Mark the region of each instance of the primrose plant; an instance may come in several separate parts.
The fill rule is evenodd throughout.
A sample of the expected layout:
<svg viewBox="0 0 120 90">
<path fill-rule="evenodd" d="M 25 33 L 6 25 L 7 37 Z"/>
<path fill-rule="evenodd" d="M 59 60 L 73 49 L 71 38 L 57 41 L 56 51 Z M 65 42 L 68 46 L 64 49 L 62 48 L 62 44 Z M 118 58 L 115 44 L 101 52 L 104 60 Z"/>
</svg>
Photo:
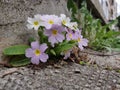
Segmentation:
<svg viewBox="0 0 120 90">
<path fill-rule="evenodd" d="M 37 31 L 39 36 L 39 41 L 35 41 L 37 40 L 31 42 L 31 47 L 27 47 L 23 50 L 24 52 L 25 57 L 32 63 L 37 65 L 41 62 L 47 62 L 48 59 L 54 56 L 54 57 L 56 56 L 57 57 L 62 55 L 64 59 L 67 59 L 70 55 L 72 53 L 72 49 L 77 46 L 80 50 L 83 50 L 84 46 L 87 46 L 88 42 L 88 40 L 84 38 L 83 37 L 81 34 L 81 30 L 79 30 L 78 25 L 76 22 L 72 22 L 69 17 L 66 17 L 66 15 L 62 14 L 60 16 L 52 15 L 43 15 L 37 14 L 36 16 L 35 14 L 33 18 L 28 17 L 27 23 L 28 21 L 27 27 L 32 30 L 33 29 Z M 6 53 L 10 48 L 7 48 L 4 52 L 5 55 Z"/>
</svg>

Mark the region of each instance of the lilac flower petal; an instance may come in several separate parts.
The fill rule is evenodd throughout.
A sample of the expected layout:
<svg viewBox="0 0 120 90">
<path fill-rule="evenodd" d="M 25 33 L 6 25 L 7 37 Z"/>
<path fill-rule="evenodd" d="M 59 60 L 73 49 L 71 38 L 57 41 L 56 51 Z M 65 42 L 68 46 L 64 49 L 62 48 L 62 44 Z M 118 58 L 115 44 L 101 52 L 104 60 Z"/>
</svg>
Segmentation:
<svg viewBox="0 0 120 90">
<path fill-rule="evenodd" d="M 46 29 L 50 29 L 52 26 L 53 25 L 47 24 L 45 25 Z"/>
<path fill-rule="evenodd" d="M 43 26 L 47 29 L 49 29 L 53 26 L 51 24 L 47 24 L 49 23 L 43 20 L 44 22 L 43 21 Z"/>
<path fill-rule="evenodd" d="M 82 42 L 83 46 L 87 46 L 88 44 L 88 40 L 86 39 L 82 39 Z"/>
<path fill-rule="evenodd" d="M 60 32 L 65 31 L 65 28 L 62 26 L 57 24 L 53 24 L 51 28 L 49 29 L 53 30 L 54 29 L 58 30 L 58 33 L 62 33 Z"/>
<path fill-rule="evenodd" d="M 63 41 L 65 37 L 61 34 L 58 34 L 56 37 L 56 39 L 60 42 L 62 42 Z"/>
<path fill-rule="evenodd" d="M 69 34 L 66 34 L 66 40 L 70 41 L 71 39 L 69 36 Z"/>
<path fill-rule="evenodd" d="M 34 57 L 31 58 L 31 62 L 34 64 L 38 65 L 39 63 L 39 57 L 34 56 Z"/>
<path fill-rule="evenodd" d="M 76 38 L 75 34 L 73 33 L 72 35 L 72 39 L 75 40 Z"/>
<path fill-rule="evenodd" d="M 39 47 L 39 42 L 35 41 L 36 42 L 32 42 L 31 45 L 32 49 L 38 49 Z"/>
<path fill-rule="evenodd" d="M 82 50 L 83 50 L 83 47 L 81 43 L 78 43 L 78 47 Z"/>
<path fill-rule="evenodd" d="M 52 30 L 46 29 L 44 31 L 44 35 L 49 36 L 52 34 L 51 31 Z"/>
<path fill-rule="evenodd" d="M 43 53 L 40 55 L 40 61 L 43 62 L 47 62 L 48 56 L 47 54 Z"/>
<path fill-rule="evenodd" d="M 50 44 L 54 44 L 58 42 L 54 36 L 50 36 L 52 37 L 49 37 L 48 41 L 52 43 Z"/>
<path fill-rule="evenodd" d="M 46 29 L 44 33 L 47 37 L 48 35 L 48 40 L 51 44 L 54 48 L 54 44 L 60 42 L 62 42 L 65 38 L 62 34 L 62 32 L 63 28 L 65 31 L 65 28 L 64 28 L 63 27 L 59 25 L 54 24 L 51 26 L 53 27 L 47 30 Z M 51 33 L 54 31 L 52 30 L 57 30 L 57 33 L 55 35 Z"/>
<path fill-rule="evenodd" d="M 47 44 L 45 43 L 43 44 L 41 44 L 40 47 L 40 51 L 43 52 L 48 48 Z"/>
<path fill-rule="evenodd" d="M 58 29 L 58 26 L 60 25 L 53 24 L 51 29 Z"/>
<path fill-rule="evenodd" d="M 44 15 L 43 17 L 42 15 L 42 20 L 46 23 L 44 25 L 46 29 L 50 29 L 51 28 L 53 24 L 57 24 L 57 25 L 61 24 L 60 18 L 58 16 L 54 15 Z M 54 23 L 49 23 L 49 21 L 52 21 Z"/>
<path fill-rule="evenodd" d="M 80 34 L 79 34 L 81 39 L 83 39 L 83 36 Z"/>
<path fill-rule="evenodd" d="M 60 34 L 62 32 L 65 31 L 67 30 L 62 26 L 58 25 L 57 28 L 59 29 L 57 29 Z"/>
<path fill-rule="evenodd" d="M 30 48 L 26 50 L 25 56 L 29 58 L 34 56 L 34 53 L 32 49 Z"/>
<path fill-rule="evenodd" d="M 66 52 L 68 53 L 65 53 L 64 59 L 68 59 L 66 58 L 70 57 L 70 51 Z"/>
<path fill-rule="evenodd" d="M 75 36 L 73 32 L 68 32 L 66 35 L 66 39 L 69 41 L 75 39 Z M 71 35 L 73 36 L 70 36 Z"/>
<path fill-rule="evenodd" d="M 76 40 L 77 39 L 79 38 L 82 39 L 84 37 L 79 33 L 81 32 L 76 31 L 74 35 Z"/>
</svg>

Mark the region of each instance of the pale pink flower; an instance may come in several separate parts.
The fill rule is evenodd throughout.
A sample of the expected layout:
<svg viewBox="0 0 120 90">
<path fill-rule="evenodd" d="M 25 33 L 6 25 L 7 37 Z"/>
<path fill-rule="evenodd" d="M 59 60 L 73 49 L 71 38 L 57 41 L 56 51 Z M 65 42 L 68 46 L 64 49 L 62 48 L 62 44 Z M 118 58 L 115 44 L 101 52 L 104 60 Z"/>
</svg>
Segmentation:
<svg viewBox="0 0 120 90">
<path fill-rule="evenodd" d="M 82 50 L 84 49 L 85 48 L 83 47 L 88 45 L 88 40 L 84 38 L 83 37 L 81 34 L 81 32 L 76 32 L 75 35 L 76 36 L 75 39 L 76 39 L 78 43 L 78 47 Z"/>
<path fill-rule="evenodd" d="M 45 45 L 45 43 L 40 45 L 37 41 L 31 43 L 31 48 L 28 48 L 26 51 L 25 56 L 29 58 L 31 58 L 31 62 L 34 64 L 39 64 L 40 60 L 42 62 L 46 62 L 48 58 L 48 56 L 49 55 L 45 54 L 45 51 L 48 47 L 46 43 Z"/>
<path fill-rule="evenodd" d="M 69 40 L 74 40 L 75 38 L 75 32 L 72 30 L 67 28 L 66 31 L 67 32 L 66 35 L 66 40 L 71 41 Z"/>
<path fill-rule="evenodd" d="M 62 26 L 56 25 L 51 25 L 53 26 L 49 29 L 46 29 L 44 32 L 45 35 L 48 36 L 48 40 L 51 44 L 54 48 L 54 44 L 57 43 L 62 42 L 65 38 L 63 34 L 61 33 L 65 30 Z"/>
<path fill-rule="evenodd" d="M 61 55 L 64 55 L 64 58 L 62 59 L 68 59 L 66 58 L 70 57 L 70 55 L 72 51 L 72 49 L 68 50 L 67 50 L 63 52 L 61 52 Z"/>
<path fill-rule="evenodd" d="M 42 15 L 42 19 L 44 22 L 44 26 L 46 29 L 50 29 L 51 28 L 53 24 L 60 25 L 61 25 L 61 21 L 59 17 L 55 15 L 44 15 L 43 17 Z"/>
</svg>

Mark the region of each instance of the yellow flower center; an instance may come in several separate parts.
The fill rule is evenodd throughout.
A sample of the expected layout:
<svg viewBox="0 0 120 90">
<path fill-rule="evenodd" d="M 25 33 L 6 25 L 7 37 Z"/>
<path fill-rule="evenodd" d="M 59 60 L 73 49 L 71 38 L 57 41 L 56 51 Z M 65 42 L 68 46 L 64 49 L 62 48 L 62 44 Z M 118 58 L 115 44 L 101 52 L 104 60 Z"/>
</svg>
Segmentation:
<svg viewBox="0 0 120 90">
<path fill-rule="evenodd" d="M 35 50 L 35 55 L 38 56 L 41 54 L 41 51 L 38 49 Z"/>
<path fill-rule="evenodd" d="M 72 38 L 72 34 L 70 32 L 69 37 Z"/>
<path fill-rule="evenodd" d="M 49 20 L 48 24 L 49 23 L 50 24 L 54 24 L 54 21 L 53 20 Z"/>
<path fill-rule="evenodd" d="M 58 31 L 56 30 L 52 30 L 52 34 L 55 35 L 57 35 Z"/>
<path fill-rule="evenodd" d="M 82 40 L 79 38 L 76 40 L 79 42 Z"/>
<path fill-rule="evenodd" d="M 65 25 L 66 23 L 65 19 L 64 21 L 63 19 L 62 24 Z"/>
<path fill-rule="evenodd" d="M 36 21 L 34 23 L 35 26 L 39 25 L 39 23 L 40 22 Z"/>
</svg>

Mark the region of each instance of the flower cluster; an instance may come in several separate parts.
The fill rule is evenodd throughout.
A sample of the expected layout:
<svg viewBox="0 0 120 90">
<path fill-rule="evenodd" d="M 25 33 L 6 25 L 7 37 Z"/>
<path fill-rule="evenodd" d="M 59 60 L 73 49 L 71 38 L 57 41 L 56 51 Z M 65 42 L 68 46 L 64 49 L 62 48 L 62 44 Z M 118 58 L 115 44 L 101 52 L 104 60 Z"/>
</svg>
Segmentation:
<svg viewBox="0 0 120 90">
<path fill-rule="evenodd" d="M 46 62 L 49 57 L 45 52 L 47 49 L 54 48 L 58 45 L 66 41 L 68 42 L 71 41 L 75 41 L 77 46 L 81 49 L 79 50 L 83 50 L 83 47 L 86 46 L 87 46 L 88 40 L 84 38 L 83 37 L 81 34 L 81 30 L 79 30 L 78 25 L 76 22 L 72 22 L 69 17 L 65 17 L 67 16 L 63 14 L 62 13 L 59 17 L 55 15 L 41 15 L 37 14 L 39 15 L 34 15 L 34 18 L 28 18 L 27 22 L 28 22 L 27 26 L 29 30 L 30 29 L 39 30 L 41 26 L 42 28 L 43 26 L 43 31 L 42 31 L 44 36 L 47 37 L 47 42 L 49 43 L 41 43 L 41 44 L 37 41 L 31 43 L 31 48 L 28 48 L 26 51 L 26 57 L 31 58 L 31 62 L 34 64 L 39 64 L 40 60 L 42 62 Z M 66 50 L 61 52 L 61 55 L 64 55 L 64 59 L 67 59 L 69 57 L 72 50 L 72 46 L 70 49 L 66 51 Z M 40 37 L 41 39 L 41 36 Z"/>
</svg>

